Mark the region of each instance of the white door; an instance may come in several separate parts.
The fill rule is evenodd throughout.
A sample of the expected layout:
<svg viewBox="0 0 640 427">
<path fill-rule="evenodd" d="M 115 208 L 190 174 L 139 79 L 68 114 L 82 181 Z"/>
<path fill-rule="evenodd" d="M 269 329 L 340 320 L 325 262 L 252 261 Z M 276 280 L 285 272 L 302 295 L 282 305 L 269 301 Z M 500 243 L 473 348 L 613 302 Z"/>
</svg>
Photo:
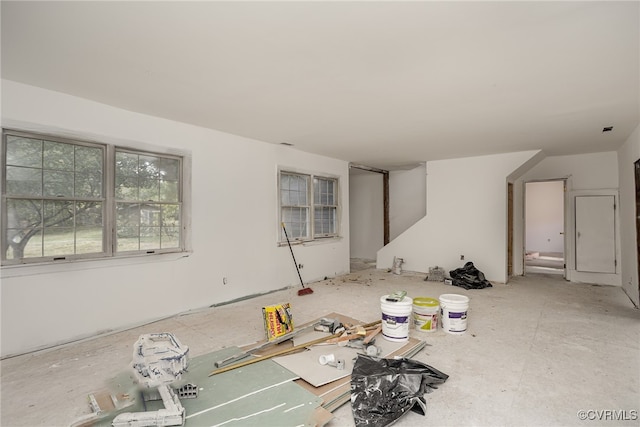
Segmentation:
<svg viewBox="0 0 640 427">
<path fill-rule="evenodd" d="M 615 228 L 615 199 L 613 195 L 595 195 L 591 196 L 575 196 L 575 228 L 576 250 L 576 270 L 583 272 L 616 273 Z"/>
</svg>

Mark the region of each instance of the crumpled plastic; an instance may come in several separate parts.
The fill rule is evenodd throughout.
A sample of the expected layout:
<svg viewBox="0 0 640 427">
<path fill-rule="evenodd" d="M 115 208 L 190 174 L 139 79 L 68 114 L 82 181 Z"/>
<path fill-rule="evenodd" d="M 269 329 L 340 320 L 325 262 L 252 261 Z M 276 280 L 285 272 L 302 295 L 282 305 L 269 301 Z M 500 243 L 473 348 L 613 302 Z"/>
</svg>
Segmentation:
<svg viewBox="0 0 640 427">
<path fill-rule="evenodd" d="M 410 359 L 384 359 L 363 355 L 358 355 L 353 367 L 351 379 L 351 401 L 352 411 L 356 427 L 384 427 L 392 424 L 411 410 L 426 415 L 426 401 L 423 395 L 437 389 L 436 385 L 444 383 L 449 376 L 426 364 Z"/>
<path fill-rule="evenodd" d="M 464 288 L 465 289 L 481 289 L 489 287 L 493 285 L 487 280 L 482 272 L 476 268 L 472 262 L 468 262 L 462 267 L 449 272 L 452 279 L 452 285 Z"/>
</svg>

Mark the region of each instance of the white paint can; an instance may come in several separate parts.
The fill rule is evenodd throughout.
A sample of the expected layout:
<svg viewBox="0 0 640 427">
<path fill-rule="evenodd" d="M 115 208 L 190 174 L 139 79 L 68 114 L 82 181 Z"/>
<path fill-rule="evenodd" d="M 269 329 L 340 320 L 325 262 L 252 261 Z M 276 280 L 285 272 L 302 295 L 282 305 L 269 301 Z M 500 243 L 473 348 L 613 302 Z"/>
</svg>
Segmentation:
<svg viewBox="0 0 640 427">
<path fill-rule="evenodd" d="M 467 328 L 469 302 L 469 298 L 465 296 L 456 294 L 444 294 L 439 296 L 441 320 L 441 325 L 445 332 L 452 334 L 462 334 L 466 332 Z"/>
<path fill-rule="evenodd" d="M 398 342 L 404 342 L 408 341 L 409 335 L 409 328 L 413 299 L 405 295 L 401 301 L 387 301 L 389 295 L 385 295 L 380 298 L 382 315 L 382 336 L 389 341 Z"/>
</svg>

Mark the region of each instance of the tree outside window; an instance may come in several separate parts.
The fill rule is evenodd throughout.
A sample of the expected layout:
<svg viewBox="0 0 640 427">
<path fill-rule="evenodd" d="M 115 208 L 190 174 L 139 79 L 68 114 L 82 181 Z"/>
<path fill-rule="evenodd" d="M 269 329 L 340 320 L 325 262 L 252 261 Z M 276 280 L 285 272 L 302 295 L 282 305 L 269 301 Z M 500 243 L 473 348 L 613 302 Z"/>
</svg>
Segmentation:
<svg viewBox="0 0 640 427">
<path fill-rule="evenodd" d="M 94 258 L 125 254 L 183 250 L 182 229 L 182 157 L 127 150 L 96 143 L 82 142 L 4 130 L 3 141 L 2 232 L 4 237 L 2 255 L 3 264 L 42 262 L 63 259 Z M 107 186 L 108 177 L 115 182 Z"/>
<path fill-rule="evenodd" d="M 100 146 L 73 144 L 13 135 L 5 135 L 5 169 L 4 198 L 5 213 L 4 232 L 6 244 L 4 259 L 17 259 L 100 253 L 104 252 L 103 239 L 104 197 L 103 192 L 104 148 Z"/>
</svg>

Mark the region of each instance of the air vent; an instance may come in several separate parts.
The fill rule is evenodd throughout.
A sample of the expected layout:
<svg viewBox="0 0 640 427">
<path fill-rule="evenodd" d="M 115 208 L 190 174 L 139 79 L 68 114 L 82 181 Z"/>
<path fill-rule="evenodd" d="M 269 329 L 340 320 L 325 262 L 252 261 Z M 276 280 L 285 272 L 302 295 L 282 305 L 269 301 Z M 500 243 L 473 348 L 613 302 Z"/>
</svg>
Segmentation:
<svg viewBox="0 0 640 427">
<path fill-rule="evenodd" d="M 612 131 L 613 127 L 614 126 L 607 126 L 603 128 L 602 132 L 605 133 L 603 132 L 608 132 Z"/>
</svg>

